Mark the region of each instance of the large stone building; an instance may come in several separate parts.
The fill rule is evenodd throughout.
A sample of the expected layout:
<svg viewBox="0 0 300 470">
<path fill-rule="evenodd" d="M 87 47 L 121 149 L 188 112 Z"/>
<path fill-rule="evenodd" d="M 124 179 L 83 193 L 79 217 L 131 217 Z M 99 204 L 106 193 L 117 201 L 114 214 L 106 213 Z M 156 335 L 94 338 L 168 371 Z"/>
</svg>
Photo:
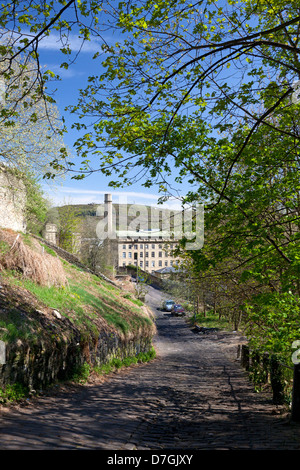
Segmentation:
<svg viewBox="0 0 300 470">
<path fill-rule="evenodd" d="M 104 215 L 106 219 L 106 230 L 107 241 L 106 245 L 110 251 L 111 260 L 110 261 L 116 269 L 131 265 L 139 267 L 144 271 L 152 273 L 164 267 L 173 267 L 180 261 L 172 254 L 177 242 L 169 238 L 169 232 L 160 230 L 157 226 L 152 228 L 150 219 L 150 226 L 146 231 L 138 227 L 135 231 L 133 226 L 128 231 L 128 222 L 125 230 L 117 230 L 112 207 L 112 198 L 111 194 L 106 194 L 104 202 Z"/>
<path fill-rule="evenodd" d="M 119 238 L 117 245 L 118 254 L 117 259 L 117 263 L 118 267 L 124 267 L 128 265 L 134 265 L 139 267 L 143 270 L 152 273 L 164 267 L 174 267 L 178 260 L 173 256 L 172 251 L 175 247 L 175 243 L 171 243 L 170 240 L 159 238 L 136 238 L 131 236 L 124 238 Z"/>
<path fill-rule="evenodd" d="M 178 259 L 173 256 L 172 252 L 175 248 L 176 242 L 170 239 L 168 231 L 162 231 L 156 218 L 159 211 L 152 217 L 148 215 L 152 208 L 141 205 L 119 204 L 113 204 L 112 194 L 105 194 L 104 204 L 98 206 L 96 211 L 91 215 L 83 217 L 82 231 L 73 235 L 76 240 L 76 249 L 73 253 L 86 260 L 88 251 L 89 264 L 93 265 L 93 269 L 101 271 L 106 268 L 114 269 L 114 273 L 120 269 L 130 265 L 139 266 L 142 270 L 152 273 L 162 268 L 175 266 Z M 57 234 L 57 226 L 53 223 L 47 223 L 42 236 L 51 243 L 58 243 Z M 142 213 L 148 229 L 144 228 L 140 217 L 135 218 L 135 211 Z M 167 218 L 165 211 L 163 217 Z"/>
</svg>

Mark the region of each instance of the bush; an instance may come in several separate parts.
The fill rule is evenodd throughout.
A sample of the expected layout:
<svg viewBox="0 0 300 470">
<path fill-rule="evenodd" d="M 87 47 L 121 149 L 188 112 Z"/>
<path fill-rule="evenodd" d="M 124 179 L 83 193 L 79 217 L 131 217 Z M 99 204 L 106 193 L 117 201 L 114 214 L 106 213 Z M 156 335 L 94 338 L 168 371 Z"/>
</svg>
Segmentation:
<svg viewBox="0 0 300 470">
<path fill-rule="evenodd" d="M 29 395 L 29 391 L 27 387 L 26 387 L 21 384 L 17 383 L 12 385 L 8 385 L 4 388 L 0 388 L 0 403 L 3 403 L 17 401 L 23 399 Z"/>
<path fill-rule="evenodd" d="M 75 368 L 73 372 L 71 380 L 77 383 L 84 384 L 86 383 L 90 375 L 91 371 L 91 366 L 87 363 L 85 363 Z"/>
</svg>

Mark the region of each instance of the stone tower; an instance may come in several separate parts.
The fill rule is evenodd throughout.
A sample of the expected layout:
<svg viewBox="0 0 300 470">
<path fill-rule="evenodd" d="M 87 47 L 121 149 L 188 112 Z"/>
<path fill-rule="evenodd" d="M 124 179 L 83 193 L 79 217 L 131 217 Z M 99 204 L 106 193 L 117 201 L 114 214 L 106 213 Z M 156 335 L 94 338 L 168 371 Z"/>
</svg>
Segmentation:
<svg viewBox="0 0 300 470">
<path fill-rule="evenodd" d="M 49 242 L 56 245 L 57 243 L 57 225 L 55 224 L 47 223 L 45 226 L 42 234 L 44 239 Z"/>
</svg>

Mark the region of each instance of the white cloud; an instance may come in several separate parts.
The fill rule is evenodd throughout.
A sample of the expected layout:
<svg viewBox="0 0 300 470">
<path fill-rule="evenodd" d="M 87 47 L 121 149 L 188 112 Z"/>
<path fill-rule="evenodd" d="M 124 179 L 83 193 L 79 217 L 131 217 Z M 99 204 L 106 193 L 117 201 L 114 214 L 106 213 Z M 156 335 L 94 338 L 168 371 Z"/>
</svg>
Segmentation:
<svg viewBox="0 0 300 470">
<path fill-rule="evenodd" d="M 111 193 L 113 202 L 116 203 L 141 204 L 156 206 L 159 208 L 168 208 L 172 210 L 182 210 L 181 203 L 179 198 L 170 199 L 162 204 L 157 204 L 160 197 L 160 194 L 153 194 L 135 191 L 126 191 L 122 192 L 118 191 L 112 191 L 111 189 L 103 190 L 96 190 L 80 189 L 69 187 L 62 187 L 54 189 L 45 188 L 45 191 L 49 196 L 54 205 L 73 204 L 88 204 L 93 203 L 98 204 L 102 204 L 104 200 L 104 194 Z"/>
<path fill-rule="evenodd" d="M 71 51 L 75 52 L 82 51 L 80 52 L 90 53 L 101 52 L 101 46 L 103 42 L 103 39 L 96 37 L 91 37 L 91 39 L 83 41 L 83 39 L 78 35 L 74 33 L 70 33 L 66 36 L 62 36 L 56 32 L 51 32 L 48 36 L 46 35 L 39 39 L 39 50 L 48 51 L 58 51 L 66 45 L 69 45 Z M 1 32 L 1 42 L 13 41 L 15 45 L 19 45 L 22 47 L 24 44 L 19 41 L 26 38 L 30 41 L 34 40 L 34 35 L 28 31 L 23 30 L 19 33 L 13 32 Z"/>
<path fill-rule="evenodd" d="M 91 53 L 100 52 L 102 43 L 101 39 L 93 38 L 88 41 L 84 41 L 79 37 L 76 34 L 70 33 L 67 38 L 61 38 L 59 34 L 54 33 L 50 33 L 50 35 L 45 37 L 39 42 L 39 46 L 40 50 L 51 51 L 56 51 L 60 50 L 63 46 L 63 44 L 67 43 L 72 51 L 77 52 L 81 49 L 81 52 Z"/>
<path fill-rule="evenodd" d="M 67 69 L 56 64 L 51 64 L 49 63 L 45 65 L 44 66 L 45 69 L 50 70 L 61 78 L 66 79 L 68 79 L 82 76 L 86 75 L 84 71 L 80 71 L 79 72 L 78 67 L 76 69 L 72 67 Z"/>
</svg>

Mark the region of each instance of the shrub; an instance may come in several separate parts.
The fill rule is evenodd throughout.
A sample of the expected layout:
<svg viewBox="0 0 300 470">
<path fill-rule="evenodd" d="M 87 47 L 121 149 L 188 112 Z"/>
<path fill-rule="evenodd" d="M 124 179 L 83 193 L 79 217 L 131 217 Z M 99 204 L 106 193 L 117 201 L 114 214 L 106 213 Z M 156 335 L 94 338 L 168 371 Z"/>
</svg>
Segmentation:
<svg viewBox="0 0 300 470">
<path fill-rule="evenodd" d="M 0 403 L 3 403 L 17 401 L 23 399 L 29 395 L 29 391 L 28 388 L 18 383 L 16 383 L 12 385 L 8 385 L 4 388 L 0 388 Z"/>
<path fill-rule="evenodd" d="M 81 365 L 76 367 L 73 371 L 73 373 L 71 379 L 73 381 L 77 383 L 84 384 L 86 383 L 90 375 L 91 371 L 91 366 L 87 363 L 85 363 Z"/>
</svg>

